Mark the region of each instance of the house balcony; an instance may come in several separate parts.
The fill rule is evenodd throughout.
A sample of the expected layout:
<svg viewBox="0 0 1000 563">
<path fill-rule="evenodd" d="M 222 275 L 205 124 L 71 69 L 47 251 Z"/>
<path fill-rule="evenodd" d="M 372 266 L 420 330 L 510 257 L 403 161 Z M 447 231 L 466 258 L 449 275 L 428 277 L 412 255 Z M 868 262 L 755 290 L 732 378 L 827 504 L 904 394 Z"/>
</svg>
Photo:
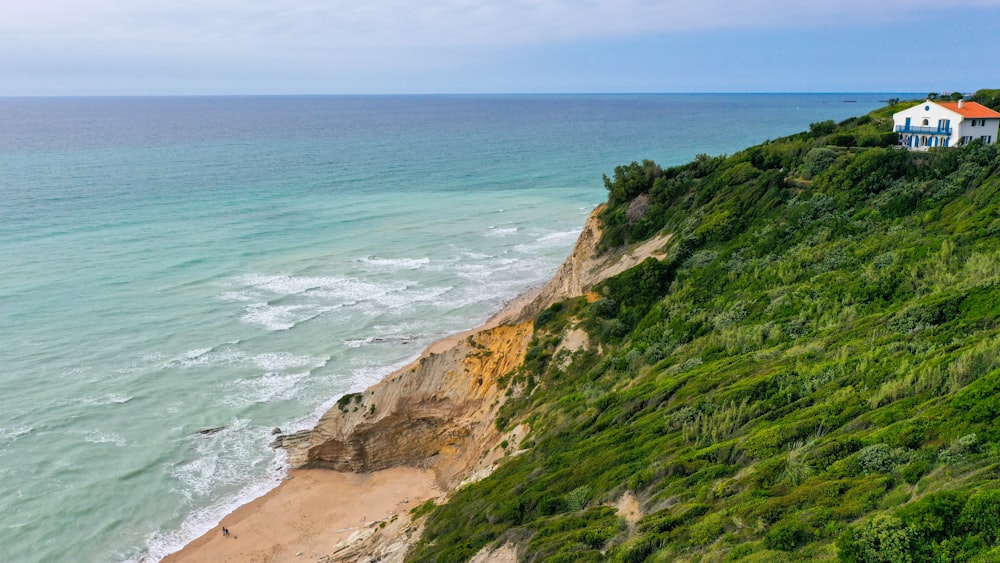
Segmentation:
<svg viewBox="0 0 1000 563">
<path fill-rule="evenodd" d="M 895 128 L 896 133 L 902 133 L 926 135 L 951 135 L 952 131 L 950 127 L 910 126 L 902 125 Z"/>
</svg>

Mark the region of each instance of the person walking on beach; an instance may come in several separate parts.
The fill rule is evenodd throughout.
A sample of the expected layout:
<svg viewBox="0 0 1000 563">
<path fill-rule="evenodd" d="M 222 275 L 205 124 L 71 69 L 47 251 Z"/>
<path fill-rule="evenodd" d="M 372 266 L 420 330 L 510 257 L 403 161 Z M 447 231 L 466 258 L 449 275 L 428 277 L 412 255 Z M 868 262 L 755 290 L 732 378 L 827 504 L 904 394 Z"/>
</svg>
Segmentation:
<svg viewBox="0 0 1000 563">
<path fill-rule="evenodd" d="M 224 537 L 229 537 L 230 535 L 228 528 L 224 527 L 222 527 L 222 532 Z"/>
</svg>

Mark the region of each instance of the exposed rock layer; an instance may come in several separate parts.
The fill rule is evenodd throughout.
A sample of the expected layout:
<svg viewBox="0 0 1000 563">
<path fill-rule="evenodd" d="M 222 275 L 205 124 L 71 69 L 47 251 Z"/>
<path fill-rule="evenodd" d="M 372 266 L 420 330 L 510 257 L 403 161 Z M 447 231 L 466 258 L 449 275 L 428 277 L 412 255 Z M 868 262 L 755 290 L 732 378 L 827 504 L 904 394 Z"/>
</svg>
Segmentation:
<svg viewBox="0 0 1000 563">
<path fill-rule="evenodd" d="M 278 443 L 288 450 L 292 467 L 322 467 L 341 471 L 362 473 L 398 466 L 434 469 L 439 485 L 448 492 L 467 479 L 474 480 L 487 475 L 504 452 L 497 445 L 505 439 L 511 452 L 528 430 L 522 426 L 503 436 L 495 426 L 496 415 L 506 396 L 499 380 L 522 363 L 533 333 L 532 319 L 540 311 L 561 300 L 584 295 L 597 283 L 632 267 L 649 257 L 661 258 L 670 235 L 656 237 L 629 251 L 601 253 L 597 252 L 601 234 L 597 217 L 600 207 L 589 217 L 572 253 L 546 285 L 514 302 L 480 329 L 441 341 L 431 346 L 417 362 L 393 374 L 356 397 L 343 400 L 324 415 L 312 431 L 280 438 Z M 378 541 L 386 546 L 416 540 L 413 526 L 406 526 L 397 534 L 380 532 Z M 358 550 L 343 545 L 341 553 L 329 554 L 327 561 L 344 561 L 357 556 Z M 376 549 L 372 537 L 364 540 L 364 549 Z M 400 557 L 405 550 L 392 549 Z"/>
<path fill-rule="evenodd" d="M 532 335 L 531 322 L 524 322 L 513 325 L 500 325 L 450 339 L 435 346 L 417 362 L 365 391 L 358 401 L 349 400 L 345 408 L 334 407 L 323 416 L 313 431 L 303 436 L 283 440 L 293 466 L 330 468 L 338 471 L 367 472 L 402 465 L 435 469 L 441 486 L 452 487 L 480 462 L 482 446 L 499 442 L 501 437 L 494 423 L 502 394 L 498 380 L 521 363 Z"/>
</svg>

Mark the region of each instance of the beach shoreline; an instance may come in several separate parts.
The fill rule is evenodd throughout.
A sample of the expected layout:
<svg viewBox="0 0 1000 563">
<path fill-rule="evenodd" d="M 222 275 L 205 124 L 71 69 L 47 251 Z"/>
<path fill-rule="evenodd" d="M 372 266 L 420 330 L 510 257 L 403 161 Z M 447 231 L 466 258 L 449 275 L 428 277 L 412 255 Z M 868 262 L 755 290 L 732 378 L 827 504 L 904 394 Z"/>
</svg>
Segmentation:
<svg viewBox="0 0 1000 563">
<path fill-rule="evenodd" d="M 409 510 L 428 500 L 439 500 L 448 494 L 441 488 L 434 470 L 401 466 L 372 472 L 343 472 L 320 468 L 291 468 L 278 485 L 262 495 L 248 501 L 227 514 L 209 530 L 160 560 L 164 563 L 197 562 L 246 562 L 319 561 L 334 551 L 339 543 L 357 540 L 360 533 L 396 516 L 408 515 Z M 444 352 L 471 335 L 521 318 L 545 286 L 539 285 L 525 290 L 507 302 L 484 322 L 474 328 L 444 337 L 429 344 L 417 358 L 385 376 L 384 381 L 406 371 L 426 357 Z M 231 535 L 227 537 L 221 532 L 226 527 Z M 346 499 L 333 502 L 328 499 Z"/>
<path fill-rule="evenodd" d="M 444 493 L 436 486 L 433 471 L 404 467 L 399 467 L 368 473 L 347 473 L 321 469 L 294 469 L 276 488 L 236 509 L 205 534 L 190 542 L 182 549 L 162 559 L 164 563 L 207 561 L 218 562 L 262 562 L 317 561 L 336 551 L 338 545 L 400 517 L 407 518 L 411 509 L 428 500 L 440 498 Z M 223 527 L 229 530 L 229 537 L 223 534 Z"/>
<path fill-rule="evenodd" d="M 532 319 L 544 308 L 569 297 L 587 295 L 592 286 L 649 258 L 662 259 L 670 234 L 657 236 L 634 248 L 603 254 L 598 250 L 600 238 L 599 207 L 591 213 L 567 259 L 544 285 L 525 290 L 476 328 L 448 336 L 429 345 L 416 361 L 390 374 L 358 395 L 359 407 L 351 410 L 331 408 L 308 434 L 286 436 L 281 445 L 289 454 L 290 467 L 310 467 L 292 470 L 278 487 L 227 515 L 214 528 L 164 560 L 168 563 L 210 561 L 354 561 L 378 548 L 382 561 L 401 561 L 410 544 L 418 538 L 423 525 L 410 526 L 409 510 L 430 498 L 440 502 L 463 483 L 487 477 L 506 455 L 514 455 L 530 428 L 522 424 L 501 433 L 494 422 L 506 392 L 499 379 L 522 363 L 533 333 Z M 235 536 L 244 537 L 252 518 L 253 549 L 245 548 Z M 419 429 L 435 428 L 427 433 L 411 433 L 411 416 L 420 419 Z M 222 537 L 221 525 L 231 529 L 234 538 Z M 574 349 L 587 346 L 585 337 Z"/>
</svg>

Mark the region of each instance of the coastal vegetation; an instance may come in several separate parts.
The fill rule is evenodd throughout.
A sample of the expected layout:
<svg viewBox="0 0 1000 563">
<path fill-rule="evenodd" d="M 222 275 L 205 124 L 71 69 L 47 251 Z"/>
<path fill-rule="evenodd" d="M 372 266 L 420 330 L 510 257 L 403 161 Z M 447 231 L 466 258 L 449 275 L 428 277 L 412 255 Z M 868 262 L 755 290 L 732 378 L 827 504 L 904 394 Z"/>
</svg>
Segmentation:
<svg viewBox="0 0 1000 563">
<path fill-rule="evenodd" d="M 423 538 L 407 555 L 411 561 L 466 561 L 485 547 L 514 543 L 523 561 L 1000 561 L 1000 288 L 1000 150 L 977 141 L 960 148 L 912 152 L 896 148 L 890 115 L 908 105 L 898 103 L 847 121 L 814 123 L 808 131 L 770 141 L 728 156 L 700 155 L 688 164 L 664 169 L 650 160 L 620 166 L 605 180 L 609 199 L 601 214 L 603 251 L 616 252 L 662 233 L 672 233 L 665 260 L 650 259 L 598 285 L 588 296 L 557 303 L 535 317 L 533 338 L 524 363 L 503 379 L 509 395 L 495 424 L 502 430 L 527 422 L 532 432 L 489 477 L 458 489 L 446 503 L 419 508 L 428 514 Z M 573 352 L 561 345 L 569 330 L 585 330 L 590 344 Z M 642 516 L 630 521 L 615 507 L 624 496 L 637 498 Z M 996 91 L 981 91 L 976 99 L 996 105 Z"/>
</svg>

